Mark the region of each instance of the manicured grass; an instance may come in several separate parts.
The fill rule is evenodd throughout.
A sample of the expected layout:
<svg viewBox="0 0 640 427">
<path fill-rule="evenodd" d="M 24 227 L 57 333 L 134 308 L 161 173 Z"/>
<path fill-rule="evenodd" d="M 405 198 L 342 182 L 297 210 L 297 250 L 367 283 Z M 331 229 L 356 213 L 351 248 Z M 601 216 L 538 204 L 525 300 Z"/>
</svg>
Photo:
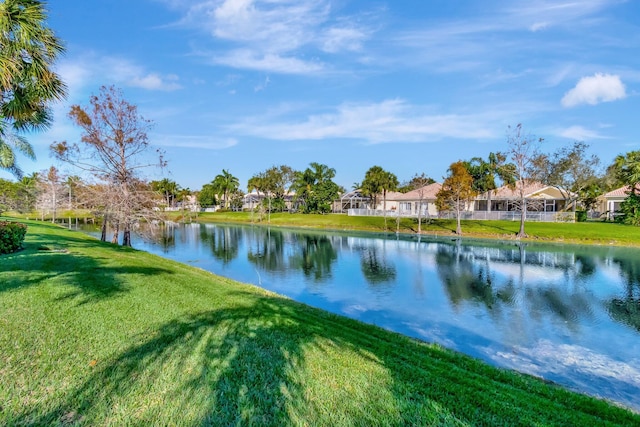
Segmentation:
<svg viewBox="0 0 640 427">
<path fill-rule="evenodd" d="M 268 292 L 142 252 L 101 243 L 81 234 L 48 224 L 29 222 L 26 249 L 0 259 L 0 425 L 409 425 L 640 425 L 640 416 L 598 400 L 564 390 L 534 378 L 494 368 L 463 355 L 299 304 Z"/>
<path fill-rule="evenodd" d="M 607 222 L 557 223 L 527 222 L 525 229 L 529 236 L 526 240 L 605 245 L 640 246 L 640 227 L 636 227 Z M 387 227 L 385 231 L 384 219 L 380 217 L 351 217 L 343 214 L 313 215 L 280 213 L 271 215 L 270 225 L 345 230 L 357 230 L 378 232 L 396 232 L 395 218 L 387 218 Z M 475 220 L 471 221 L 462 221 L 463 236 L 508 240 L 515 240 L 519 227 L 519 221 L 494 221 Z M 266 216 L 259 223 L 257 215 L 245 212 L 217 212 L 199 214 L 198 221 L 209 222 L 232 222 L 267 224 Z M 426 234 L 453 235 L 456 228 L 455 220 L 432 219 L 428 224 L 422 224 L 422 232 Z M 399 231 L 403 233 L 417 233 L 417 221 L 410 219 L 401 219 Z M 172 218 L 180 220 L 181 216 L 175 212 Z"/>
</svg>

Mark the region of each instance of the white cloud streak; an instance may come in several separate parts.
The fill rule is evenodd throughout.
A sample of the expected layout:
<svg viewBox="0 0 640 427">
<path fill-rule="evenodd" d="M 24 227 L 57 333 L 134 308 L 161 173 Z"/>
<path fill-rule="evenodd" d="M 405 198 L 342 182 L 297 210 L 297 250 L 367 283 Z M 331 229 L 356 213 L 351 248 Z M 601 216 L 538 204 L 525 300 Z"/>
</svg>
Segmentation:
<svg viewBox="0 0 640 427">
<path fill-rule="evenodd" d="M 230 148 L 238 144 L 238 141 L 234 138 L 218 138 L 209 136 L 195 135 L 166 135 L 152 135 L 152 140 L 154 145 L 164 147 L 189 148 L 195 148 L 213 150 L 220 150 Z"/>
<path fill-rule="evenodd" d="M 566 108 L 574 107 L 582 104 L 595 105 L 602 102 L 609 102 L 625 98 L 626 96 L 626 89 L 619 76 L 615 75 L 596 73 L 595 75 L 581 78 L 574 88 L 568 91 L 561 100 L 561 104 Z"/>
<path fill-rule="evenodd" d="M 608 137 L 601 134 L 597 132 L 583 127 L 578 125 L 574 125 L 567 128 L 563 129 L 558 132 L 559 135 L 566 138 L 578 141 L 587 141 L 597 139 L 607 139 Z"/>
<path fill-rule="evenodd" d="M 410 105 L 401 100 L 395 99 L 377 103 L 361 104 L 347 103 L 337 106 L 333 112 L 306 116 L 306 120 L 295 122 L 279 121 L 274 117 L 249 119 L 229 127 L 229 131 L 275 140 L 297 140 L 354 139 L 373 144 L 383 143 L 422 142 L 433 141 L 448 137 L 464 139 L 483 139 L 495 136 L 493 132 L 486 124 L 486 117 L 454 114 L 420 114 L 415 111 L 422 109 Z"/>
<path fill-rule="evenodd" d="M 229 46 L 217 47 L 211 52 L 206 53 L 214 63 L 237 68 L 289 74 L 317 74 L 325 69 L 326 64 L 317 59 L 310 59 L 321 53 L 334 54 L 361 50 L 364 43 L 371 35 L 371 30 L 359 20 L 333 15 L 330 0 L 200 0 L 192 1 L 180 24 L 198 28 L 210 34 L 215 42 L 226 42 Z M 173 7 L 177 6 L 171 2 L 166 3 Z"/>
</svg>

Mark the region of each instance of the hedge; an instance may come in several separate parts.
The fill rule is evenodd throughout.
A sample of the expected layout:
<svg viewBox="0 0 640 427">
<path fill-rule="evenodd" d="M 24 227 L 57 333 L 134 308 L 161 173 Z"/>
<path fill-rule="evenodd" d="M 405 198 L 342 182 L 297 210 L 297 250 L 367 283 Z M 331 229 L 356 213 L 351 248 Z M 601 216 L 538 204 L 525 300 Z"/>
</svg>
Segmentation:
<svg viewBox="0 0 640 427">
<path fill-rule="evenodd" d="M 14 252 L 21 248 L 26 234 L 27 228 L 26 224 L 3 221 L 0 221 L 0 255 Z"/>
</svg>

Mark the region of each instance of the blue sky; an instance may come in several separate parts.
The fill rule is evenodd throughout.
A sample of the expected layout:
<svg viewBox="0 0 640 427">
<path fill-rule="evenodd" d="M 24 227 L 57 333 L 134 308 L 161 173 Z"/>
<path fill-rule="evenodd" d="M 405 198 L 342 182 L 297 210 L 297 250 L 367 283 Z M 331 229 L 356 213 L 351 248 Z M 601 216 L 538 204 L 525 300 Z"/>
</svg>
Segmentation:
<svg viewBox="0 0 640 427">
<path fill-rule="evenodd" d="M 362 180 L 367 169 L 376 164 L 396 174 L 401 182 L 422 171 L 439 181 L 452 162 L 506 149 L 506 128 L 522 122 L 524 130 L 545 139 L 542 149 L 549 152 L 576 140 L 585 141 L 607 166 L 617 154 L 639 149 L 640 2 L 607 0 L 508 1 L 422 0 L 389 1 L 339 0 L 65 0 L 48 2 L 49 24 L 66 45 L 67 51 L 56 67 L 69 87 L 69 98 L 55 106 L 55 125 L 47 132 L 29 135 L 38 156 L 36 163 L 22 157 L 18 160 L 25 173 L 42 170 L 54 163 L 47 150 L 51 141 L 77 141 L 79 133 L 65 116 L 72 104 L 85 105 L 101 85 L 116 85 L 154 126 L 149 135 L 152 144 L 166 151 L 169 171 L 148 173 L 148 179 L 167 177 L 195 191 L 225 168 L 240 179 L 242 188 L 251 176 L 273 165 L 286 164 L 301 171 L 313 160 L 337 169 L 336 181 L 347 188 Z"/>
</svg>

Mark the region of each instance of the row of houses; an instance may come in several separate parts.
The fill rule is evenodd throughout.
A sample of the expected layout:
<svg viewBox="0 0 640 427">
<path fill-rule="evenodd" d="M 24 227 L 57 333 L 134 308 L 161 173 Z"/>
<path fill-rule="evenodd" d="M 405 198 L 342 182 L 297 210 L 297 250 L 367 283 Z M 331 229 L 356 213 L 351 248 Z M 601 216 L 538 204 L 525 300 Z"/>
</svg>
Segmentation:
<svg viewBox="0 0 640 427">
<path fill-rule="evenodd" d="M 374 206 L 372 198 L 365 195 L 359 190 L 348 191 L 333 203 L 334 213 L 346 213 L 350 215 L 371 216 L 387 215 L 391 216 L 422 217 L 448 217 L 453 214 L 449 212 L 439 212 L 436 206 L 436 197 L 442 186 L 442 183 L 434 183 L 405 193 L 388 192 L 384 201 L 380 196 Z M 573 206 L 569 206 L 561 191 L 554 187 L 537 182 L 530 182 L 524 189 L 529 219 L 544 221 L 573 220 Z M 516 219 L 520 216 L 519 186 L 515 189 L 504 186 L 494 191 L 479 195 L 467 205 L 463 217 L 471 219 Z M 594 212 L 589 212 L 592 217 L 611 219 L 614 213 L 619 210 L 620 204 L 627 196 L 629 187 L 622 187 L 602 195 Z M 254 209 L 265 196 L 250 192 L 245 197 L 244 209 Z M 296 210 L 295 196 L 291 194 L 284 197 L 288 209 Z"/>
<path fill-rule="evenodd" d="M 436 197 L 442 186 L 442 183 L 434 183 L 405 193 L 388 192 L 384 201 L 380 196 L 375 205 L 372 198 L 365 195 L 359 190 L 353 190 L 342 195 L 333 205 L 333 212 L 359 216 L 390 216 L 444 218 L 451 217 L 453 213 L 439 211 L 436 206 Z M 568 206 L 565 198 L 557 188 L 537 182 L 532 182 L 524 187 L 524 193 L 527 200 L 527 216 L 529 220 L 548 221 L 574 221 L 573 206 Z M 462 215 L 466 219 L 503 219 L 514 220 L 520 218 L 519 188 L 513 189 L 506 185 L 494 191 L 480 194 L 468 204 Z M 592 218 L 612 219 L 615 212 L 619 210 L 621 202 L 628 196 L 629 187 L 622 187 L 602 195 L 594 211 L 589 213 Z M 242 210 L 252 210 L 259 206 L 267 196 L 253 192 L 244 195 Z M 291 211 L 297 210 L 295 194 L 287 194 L 284 198 L 286 208 Z M 189 206 L 197 210 L 194 196 Z M 206 209 L 214 212 L 215 207 Z"/>
</svg>

